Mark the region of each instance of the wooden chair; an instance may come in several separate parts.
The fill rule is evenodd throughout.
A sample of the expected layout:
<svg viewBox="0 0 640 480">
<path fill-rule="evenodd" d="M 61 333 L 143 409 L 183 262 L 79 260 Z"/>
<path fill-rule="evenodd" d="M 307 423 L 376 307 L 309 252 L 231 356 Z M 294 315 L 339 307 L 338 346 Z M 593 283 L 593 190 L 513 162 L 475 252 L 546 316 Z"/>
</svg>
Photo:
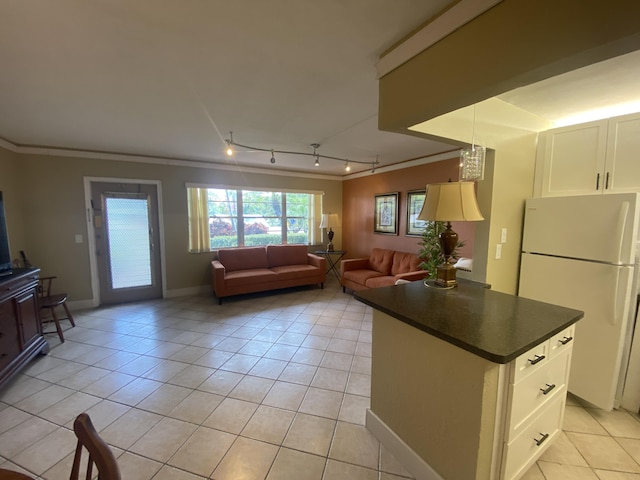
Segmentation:
<svg viewBox="0 0 640 480">
<path fill-rule="evenodd" d="M 75 323 L 67 305 L 67 294 L 65 293 L 52 294 L 52 281 L 58 277 L 52 276 L 48 277 L 41 277 L 39 280 L 39 303 L 41 310 L 49 310 L 52 318 L 43 318 L 42 321 L 43 325 L 50 322 L 54 322 L 56 330 L 61 342 L 65 342 L 60 322 L 60 320 L 68 319 L 73 327 Z M 67 316 L 59 319 L 56 313 L 56 308 L 62 306 L 64 309 Z"/>
<path fill-rule="evenodd" d="M 88 414 L 82 413 L 75 419 L 73 428 L 78 441 L 71 473 L 70 480 L 79 480 L 81 459 L 83 450 L 86 449 L 89 453 L 86 471 L 86 479 L 89 480 L 93 477 L 93 466 L 95 465 L 98 473 L 97 480 L 121 480 L 121 475 L 115 458 L 110 448 L 99 435 L 95 429 Z"/>
</svg>

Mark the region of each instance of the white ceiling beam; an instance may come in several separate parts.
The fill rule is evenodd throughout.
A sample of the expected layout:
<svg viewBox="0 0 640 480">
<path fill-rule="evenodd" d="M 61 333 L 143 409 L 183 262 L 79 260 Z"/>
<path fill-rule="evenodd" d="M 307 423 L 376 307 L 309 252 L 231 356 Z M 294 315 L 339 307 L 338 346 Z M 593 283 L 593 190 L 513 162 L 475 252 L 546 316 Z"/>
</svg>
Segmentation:
<svg viewBox="0 0 640 480">
<path fill-rule="evenodd" d="M 469 22 L 503 0 L 462 0 L 435 18 L 421 29 L 382 57 L 376 64 L 377 78 L 379 79 L 385 75 L 406 62 L 465 24 Z"/>
</svg>

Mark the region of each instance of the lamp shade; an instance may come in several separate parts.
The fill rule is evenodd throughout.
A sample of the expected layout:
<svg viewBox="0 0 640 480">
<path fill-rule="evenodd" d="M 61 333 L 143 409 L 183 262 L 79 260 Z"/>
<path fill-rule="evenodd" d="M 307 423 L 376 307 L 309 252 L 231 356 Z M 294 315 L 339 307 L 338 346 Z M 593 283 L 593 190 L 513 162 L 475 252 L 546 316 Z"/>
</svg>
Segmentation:
<svg viewBox="0 0 640 480">
<path fill-rule="evenodd" d="M 426 188 L 426 194 L 424 203 L 421 211 L 418 217 L 419 220 L 442 221 L 478 221 L 484 219 L 478 207 L 475 193 L 474 182 L 448 182 L 444 183 L 427 184 Z"/>
<path fill-rule="evenodd" d="M 327 228 L 338 227 L 339 223 L 338 214 L 322 214 L 321 221 L 319 227 L 320 228 Z"/>
</svg>

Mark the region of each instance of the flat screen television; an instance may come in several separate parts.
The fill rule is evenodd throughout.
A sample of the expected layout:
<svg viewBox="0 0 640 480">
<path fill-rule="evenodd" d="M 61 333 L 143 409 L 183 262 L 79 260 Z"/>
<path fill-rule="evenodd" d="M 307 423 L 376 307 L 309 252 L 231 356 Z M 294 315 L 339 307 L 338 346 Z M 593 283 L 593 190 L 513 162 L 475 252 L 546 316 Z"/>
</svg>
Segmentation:
<svg viewBox="0 0 640 480">
<path fill-rule="evenodd" d="M 0 190 L 0 276 L 7 275 L 12 273 L 12 264 L 9 246 L 9 241 L 5 215 L 3 196 Z"/>
</svg>

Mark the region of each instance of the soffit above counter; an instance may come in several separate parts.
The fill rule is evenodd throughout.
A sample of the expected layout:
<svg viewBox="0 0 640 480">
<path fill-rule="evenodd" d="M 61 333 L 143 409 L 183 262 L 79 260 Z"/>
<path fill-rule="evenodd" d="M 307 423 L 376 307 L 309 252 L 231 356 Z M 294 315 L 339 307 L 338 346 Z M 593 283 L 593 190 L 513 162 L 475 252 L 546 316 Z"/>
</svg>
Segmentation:
<svg viewBox="0 0 640 480">
<path fill-rule="evenodd" d="M 581 3 L 578 16 L 575 3 L 568 0 L 542 0 L 533 4 L 516 0 L 503 0 L 469 21 L 382 77 L 379 82 L 379 129 L 405 133 L 409 127 L 528 85 L 608 59 L 640 50 L 640 24 L 635 20 L 640 14 L 640 4 L 617 0 L 607 3 L 591 0 Z"/>
</svg>

